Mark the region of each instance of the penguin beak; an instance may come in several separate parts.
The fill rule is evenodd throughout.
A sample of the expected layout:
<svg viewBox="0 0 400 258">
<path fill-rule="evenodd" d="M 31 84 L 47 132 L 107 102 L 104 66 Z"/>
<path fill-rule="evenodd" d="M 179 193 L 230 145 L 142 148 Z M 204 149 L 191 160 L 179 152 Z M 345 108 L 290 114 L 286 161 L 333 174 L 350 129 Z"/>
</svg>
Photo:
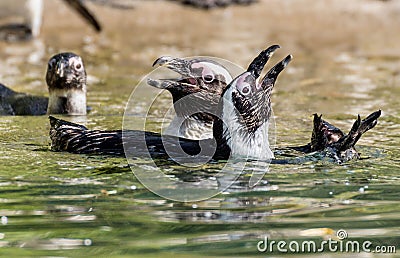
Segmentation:
<svg viewBox="0 0 400 258">
<path fill-rule="evenodd" d="M 270 69 L 261 81 L 260 84 L 262 88 L 267 94 L 271 92 L 279 74 L 283 71 L 288 64 L 289 64 L 293 57 L 292 55 L 289 55 L 286 57 L 280 62 Z"/>
<path fill-rule="evenodd" d="M 247 71 L 241 75 L 234 80 L 239 82 L 244 81 L 243 78 L 251 76 L 253 80 L 248 79 L 248 81 L 253 81 L 257 90 L 263 89 L 266 94 L 271 91 L 279 74 L 280 74 L 293 58 L 292 55 L 289 55 L 280 62 L 270 69 L 259 83 L 256 82 L 269 59 L 271 58 L 274 53 L 281 46 L 277 45 L 272 45 L 266 49 L 261 52 L 251 63 L 248 67 Z"/>
<path fill-rule="evenodd" d="M 152 66 L 157 66 L 155 65 L 166 67 L 171 70 L 174 71 L 183 76 L 191 76 L 190 66 L 190 62 L 184 59 L 171 57 L 169 56 L 162 56 L 155 61 Z"/>
<path fill-rule="evenodd" d="M 261 52 L 251 63 L 248 67 L 247 71 L 251 73 L 254 77 L 256 79 L 259 77 L 264 67 L 268 61 L 272 56 L 276 50 L 280 48 L 280 46 L 278 45 L 273 45 L 269 47 Z"/>
<path fill-rule="evenodd" d="M 270 118 L 271 112 L 270 95 L 273 87 L 278 76 L 293 58 L 289 55 L 269 70 L 261 81 L 257 81 L 263 69 L 273 53 L 280 46 L 274 45 L 261 52 L 248 67 L 247 71 L 236 77 L 228 87 L 233 87 L 230 91 L 225 91 L 225 96 L 234 106 L 240 115 L 239 122 L 245 124 L 248 130 L 253 131 Z"/>
<path fill-rule="evenodd" d="M 165 67 L 181 75 L 181 78 L 173 79 L 148 79 L 147 82 L 149 85 L 160 89 L 178 89 L 183 88 L 181 89 L 187 88 L 186 89 L 197 85 L 197 79 L 193 75 L 191 71 L 191 63 L 187 60 L 179 58 L 176 58 L 168 56 L 164 56 L 159 58 L 153 63 L 153 67 L 156 66 L 160 66 Z"/>
</svg>

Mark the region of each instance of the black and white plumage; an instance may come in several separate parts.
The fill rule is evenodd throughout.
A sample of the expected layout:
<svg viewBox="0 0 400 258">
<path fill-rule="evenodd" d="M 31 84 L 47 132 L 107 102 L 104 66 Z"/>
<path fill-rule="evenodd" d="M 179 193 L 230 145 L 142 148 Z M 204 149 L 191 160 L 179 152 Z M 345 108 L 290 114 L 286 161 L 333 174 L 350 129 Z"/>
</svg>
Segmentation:
<svg viewBox="0 0 400 258">
<path fill-rule="evenodd" d="M 87 80 L 87 76 L 84 64 L 81 57 L 73 53 L 62 53 L 56 55 L 49 60 L 48 65 L 48 69 L 46 75 L 46 80 L 49 91 L 49 101 L 47 113 L 52 114 L 86 115 L 87 110 L 86 101 L 86 96 L 87 88 L 86 84 Z"/>
<path fill-rule="evenodd" d="M 263 68 L 274 52 L 279 46 L 273 45 L 261 53 L 250 65 L 247 71 L 239 76 L 231 83 L 231 87 L 226 89 L 219 107 L 221 115 L 221 119 L 216 119 L 214 127 L 214 136 L 217 140 L 217 144 L 233 155 L 258 160 L 269 160 L 275 157 L 271 151 L 268 137 L 269 127 L 269 121 L 271 114 L 271 107 L 270 96 L 278 76 L 292 59 L 291 55 L 288 56 L 269 70 L 259 83 L 257 80 L 260 75 Z"/>
<path fill-rule="evenodd" d="M 153 65 L 163 66 L 178 73 L 182 77 L 175 79 L 148 79 L 147 83 L 154 87 L 167 90 L 171 93 L 173 100 L 174 108 L 176 115 L 171 122 L 169 126 L 163 133 L 166 134 L 195 140 L 208 139 L 213 137 L 212 129 L 214 118 L 212 114 L 214 114 L 221 95 L 223 91 L 232 79 L 230 72 L 222 65 L 212 60 L 203 58 L 187 59 L 176 58 L 164 56 L 157 59 Z"/>
<path fill-rule="evenodd" d="M 191 103 L 196 103 L 207 100 L 214 110 L 208 109 L 214 120 L 213 127 L 213 134 L 216 139 L 192 140 L 170 136 L 162 138 L 160 134 L 140 131 L 110 131 L 90 130 L 80 125 L 50 117 L 51 128 L 50 135 L 53 150 L 80 153 L 115 154 L 124 155 L 124 145 L 134 149 L 134 153 L 145 154 L 149 151 L 152 156 L 166 155 L 165 146 L 175 146 L 179 144 L 187 155 L 196 155 L 201 152 L 201 147 L 217 145 L 213 159 L 227 159 L 231 154 L 235 157 L 269 160 L 273 158 L 273 154 L 269 147 L 268 136 L 268 121 L 271 115 L 271 107 L 270 96 L 277 77 L 291 59 L 290 55 L 270 69 L 261 81 L 257 84 L 257 79 L 260 75 L 263 68 L 273 53 L 280 46 L 274 45 L 265 50 L 257 56 L 249 66 L 246 72 L 235 78 L 220 94 L 221 98 L 214 98 L 216 93 L 204 89 L 201 94 L 192 96 L 197 99 Z M 380 110 L 373 113 L 362 121 L 359 116 L 348 135 L 344 134 L 341 130 L 325 121 L 318 115 L 314 114 L 314 125 L 311 141 L 308 145 L 292 148 L 306 153 L 320 152 L 340 163 L 360 157 L 354 146 L 363 134 L 374 127 L 381 114 Z M 185 96 L 192 92 L 192 88 L 201 88 L 190 77 L 177 79 L 159 80 L 150 80 L 149 84 L 161 88 L 167 88 L 173 86 L 174 90 L 173 96 Z M 169 65 L 171 69 L 176 69 L 177 65 L 172 65 L 172 58 L 163 57 L 161 60 L 157 60 L 154 64 Z M 179 61 L 181 65 L 179 72 L 185 70 L 189 73 L 190 62 Z M 178 113 L 181 108 L 185 112 L 188 107 L 174 106 Z M 291 161 L 277 160 L 273 162 L 286 164 Z M 204 119 L 209 116 L 200 116 L 196 118 Z M 222 84 L 215 88 L 220 91 Z M 205 105 L 200 103 L 199 107 Z"/>
<path fill-rule="evenodd" d="M 214 136 L 216 140 L 216 151 L 214 155 L 214 159 L 228 159 L 231 154 L 236 158 L 269 159 L 273 157 L 268 145 L 268 125 L 269 114 L 268 109 L 270 104 L 267 100 L 271 90 L 279 73 L 284 69 L 291 59 L 290 55 L 269 71 L 260 83 L 255 82 L 266 62 L 273 52 L 264 51 L 259 55 L 267 55 L 259 65 L 253 67 L 233 80 L 225 89 L 214 113 Z M 52 143 L 52 149 L 56 151 L 66 151 L 76 153 L 124 154 L 124 145 L 136 148 L 144 138 L 148 148 L 142 151 L 149 151 L 162 155 L 166 154 L 165 149 L 179 142 L 182 149 L 189 155 L 195 155 L 201 151 L 199 146 L 208 146 L 213 145 L 215 139 L 199 140 L 191 140 L 169 136 L 164 137 L 164 141 L 159 134 L 140 131 L 109 131 L 89 130 L 83 126 L 50 117 L 50 136 Z M 251 111 L 248 112 L 235 106 L 240 104 L 246 100 Z M 240 139 L 245 145 L 243 146 L 234 141 L 244 137 L 249 139 Z M 244 88 L 248 88 L 249 94 Z M 255 119 L 248 116 L 256 116 Z M 251 123 L 245 121 L 256 121 Z"/>
<path fill-rule="evenodd" d="M 307 153 L 316 152 L 323 152 L 328 156 L 332 157 L 336 162 L 341 163 L 356 158 L 361 157 L 355 148 L 355 145 L 362 135 L 362 134 L 371 129 L 377 124 L 377 119 L 381 116 L 381 111 L 376 111 L 362 121 L 358 118 L 350 132 L 346 135 L 338 128 L 321 119 L 321 116 L 314 115 L 314 124 L 311 142 L 305 146 L 295 147 L 292 148 Z M 277 76 L 283 68 L 284 63 L 281 62 L 271 69 L 261 83 L 265 89 L 265 95 L 261 95 L 257 96 L 253 99 L 242 98 L 240 94 L 236 92 L 234 101 L 237 102 L 236 106 L 238 112 L 253 112 L 253 115 L 246 116 L 247 120 L 243 119 L 243 116 L 237 116 L 240 120 L 236 131 L 240 132 L 242 128 L 246 128 L 251 134 L 255 134 L 257 128 L 265 122 L 262 118 L 267 119 L 270 117 L 270 95 L 275 81 L 274 76 Z M 280 46 L 274 45 L 263 51 L 249 66 L 248 70 L 255 78 L 259 77 L 263 67 L 274 52 Z M 193 88 L 195 83 L 183 83 L 179 80 L 175 80 L 171 85 L 173 85 L 174 92 L 172 92 L 173 96 L 184 96 L 194 92 Z M 216 108 L 217 103 L 214 97 L 215 92 L 208 90 L 201 93 L 207 95 L 207 98 L 203 97 L 197 99 L 196 101 L 207 99 L 212 107 Z M 256 105 L 252 101 L 264 103 L 264 110 L 268 114 L 263 114 L 260 112 L 254 112 Z M 240 139 L 232 140 L 232 142 L 245 147 L 246 143 L 242 142 L 241 139 L 252 139 L 252 137 L 241 137 Z M 216 126 L 213 130 L 217 130 L 216 135 L 223 135 L 222 126 Z M 230 139 L 221 139 L 219 147 L 223 146 Z M 186 110 L 184 107 L 174 106 L 177 112 Z M 172 66 L 171 69 L 178 67 L 190 67 L 183 64 Z M 207 117 L 199 117 L 196 123 L 200 123 Z M 268 150 L 266 149 L 257 150 L 254 147 L 253 152 L 260 152 Z M 230 152 L 229 146 L 224 146 L 228 149 L 221 153 Z M 252 81 L 251 76 L 247 80 Z M 255 145 L 250 143 L 250 147 Z M 170 58 L 164 58 L 165 61 Z M 171 64 L 174 64 L 173 58 Z M 161 61 L 157 59 L 156 63 Z M 201 90 L 205 87 L 199 87 Z M 247 91 L 247 88 L 241 89 Z M 251 93 L 248 90 L 247 94 Z M 273 154 L 270 153 L 266 156 Z"/>
<path fill-rule="evenodd" d="M 178 142 L 186 153 L 190 155 L 197 155 L 200 151 L 199 141 L 171 136 L 162 137 L 159 133 L 135 130 L 124 131 L 120 130 L 90 130 L 83 126 L 78 124 L 69 122 L 49 116 L 51 129 L 50 130 L 51 148 L 54 151 L 65 151 L 73 153 L 88 154 L 124 155 L 125 156 L 124 143 L 129 151 L 133 152 L 140 156 L 145 156 L 149 154 L 155 157 L 166 156 L 165 145 L 172 145 Z M 212 140 L 201 140 L 206 142 Z M 143 146 L 144 141 L 147 146 Z"/>
<path fill-rule="evenodd" d="M 378 119 L 381 115 L 381 110 L 377 110 L 369 115 L 364 119 L 362 121 L 359 114 L 348 134 L 343 133 L 343 131 L 322 119 L 322 115 L 313 114 L 313 130 L 310 143 L 304 146 L 293 148 L 297 150 L 308 153 L 319 151 L 324 151 L 329 156 L 334 159 L 338 164 L 353 159 L 358 159 L 360 156 L 355 147 L 356 144 L 363 134 L 376 126 Z"/>
<path fill-rule="evenodd" d="M 55 114 L 85 115 L 87 110 L 86 103 L 86 71 L 81 57 L 72 53 L 60 53 L 55 55 L 49 60 L 46 75 L 46 80 L 49 92 L 49 97 L 33 96 L 28 94 L 16 92 L 3 85 L 0 84 L 0 115 L 34 115 Z"/>
</svg>

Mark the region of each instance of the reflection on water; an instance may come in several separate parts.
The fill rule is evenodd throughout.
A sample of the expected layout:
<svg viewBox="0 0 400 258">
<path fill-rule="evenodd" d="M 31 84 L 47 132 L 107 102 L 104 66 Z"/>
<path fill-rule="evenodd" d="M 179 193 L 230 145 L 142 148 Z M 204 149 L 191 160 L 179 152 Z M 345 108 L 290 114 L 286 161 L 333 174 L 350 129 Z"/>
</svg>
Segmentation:
<svg viewBox="0 0 400 258">
<path fill-rule="evenodd" d="M 257 251 L 257 242 L 267 237 L 276 240 L 321 240 L 333 236 L 338 229 L 346 229 L 350 239 L 369 240 L 375 245 L 399 245 L 399 168 L 400 156 L 398 96 L 400 79 L 399 30 L 399 12 L 397 1 L 341 1 L 312 5 L 307 0 L 297 1 L 264 1 L 248 7 L 237 7 L 206 12 L 162 2 L 140 1 L 133 10 L 110 9 L 105 6 L 93 6 L 96 14 L 104 19 L 105 34 L 94 35 L 80 19 L 63 20 L 69 9 L 55 8 L 52 0 L 45 3 L 55 11 L 45 13 L 42 37 L 36 41 L 14 44 L 0 43 L 3 50 L 0 54 L 0 81 L 16 90 L 46 96 L 44 77 L 47 58 L 58 51 L 74 51 L 84 57 L 89 75 L 88 101 L 92 112 L 80 121 L 92 129 L 116 129 L 121 127 L 122 114 L 130 93 L 141 78 L 150 71 L 152 62 L 160 55 L 184 56 L 213 55 L 246 65 L 259 50 L 273 43 L 279 43 L 283 48 L 276 53 L 277 59 L 289 53 L 294 54 L 294 60 L 278 81 L 272 99 L 276 120 L 277 158 L 290 159 L 297 155 L 284 147 L 307 144 L 311 133 L 313 112 L 323 113 L 326 119 L 346 131 L 350 128 L 358 112 L 364 116 L 378 109 L 384 110 L 377 126 L 362 138 L 358 147 L 363 159 L 338 165 L 312 156 L 289 165 L 272 164 L 257 186 L 249 188 L 252 169 L 239 175 L 238 180 L 220 194 L 204 201 L 183 203 L 163 199 L 145 188 L 133 175 L 125 158 L 49 152 L 48 117 L 0 117 L 0 218 L 0 253 L 6 257 L 27 256 L 80 256 L 138 257 L 267 256 Z M 190 181 L 209 178 L 217 185 L 219 179 L 216 173 L 225 163 L 213 163 L 190 169 L 161 160 L 163 172 L 175 180 Z M 143 104 L 152 92 L 148 91 L 141 96 L 132 118 L 144 116 Z M 168 110 L 170 96 L 166 95 L 160 99 L 159 115 Z M 149 160 L 136 160 L 136 170 L 146 174 Z M 159 130 L 161 120 L 156 120 L 149 129 Z M 199 184 L 199 189 L 211 186 Z"/>
</svg>

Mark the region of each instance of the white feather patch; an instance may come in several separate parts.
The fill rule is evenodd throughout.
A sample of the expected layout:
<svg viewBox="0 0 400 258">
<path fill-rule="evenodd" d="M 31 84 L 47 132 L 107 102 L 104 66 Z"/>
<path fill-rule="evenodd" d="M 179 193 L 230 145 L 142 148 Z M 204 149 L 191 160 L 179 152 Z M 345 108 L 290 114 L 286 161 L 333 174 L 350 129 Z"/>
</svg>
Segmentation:
<svg viewBox="0 0 400 258">
<path fill-rule="evenodd" d="M 205 123 L 196 119 L 190 117 L 186 119 L 178 116 L 175 116 L 168 127 L 163 132 L 163 134 L 168 135 L 186 138 L 189 139 L 198 140 L 209 139 L 213 137 L 212 123 Z"/>
<path fill-rule="evenodd" d="M 256 130 L 254 134 L 250 134 L 247 130 L 244 125 L 240 123 L 232 101 L 232 93 L 236 85 L 234 84 L 228 89 L 224 95 L 223 100 L 224 101 L 222 118 L 223 122 L 223 133 L 228 145 L 231 149 L 231 155 L 235 158 L 244 157 L 248 159 L 261 160 L 266 160 L 274 158 L 273 152 L 271 151 L 268 138 L 269 121 L 267 121 Z"/>
</svg>

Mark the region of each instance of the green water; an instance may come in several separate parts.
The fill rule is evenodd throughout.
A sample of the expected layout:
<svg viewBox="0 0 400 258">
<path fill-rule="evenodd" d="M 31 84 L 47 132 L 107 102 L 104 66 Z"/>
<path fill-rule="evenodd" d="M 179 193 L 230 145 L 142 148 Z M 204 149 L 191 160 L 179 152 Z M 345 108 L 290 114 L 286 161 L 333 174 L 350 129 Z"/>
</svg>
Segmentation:
<svg viewBox="0 0 400 258">
<path fill-rule="evenodd" d="M 373 246 L 400 246 L 400 177 L 400 134 L 398 100 L 400 96 L 400 58 L 398 17 L 394 11 L 396 6 L 386 6 L 380 2 L 382 15 L 356 10 L 341 4 L 331 6 L 329 15 L 321 15 L 325 7 L 304 8 L 307 1 L 282 7 L 279 1 L 261 1 L 258 5 L 206 12 L 183 8 L 172 3 L 150 3 L 139 5 L 135 9 L 124 11 L 93 6 L 95 11 L 105 18 L 105 34 L 95 35 L 77 20 L 68 25 L 56 23 L 58 15 L 69 15 L 56 9 L 54 14 L 46 14 L 42 37 L 38 41 L 14 44 L 2 43 L 0 80 L 14 89 L 38 95 L 46 95 L 46 88 L 43 80 L 47 59 L 57 51 L 74 51 L 84 58 L 89 76 L 88 102 L 93 111 L 85 117 L 62 117 L 80 122 L 90 128 L 117 129 L 121 127 L 124 108 L 130 94 L 141 78 L 151 71 L 151 63 L 160 55 L 190 56 L 197 55 L 212 55 L 230 60 L 244 67 L 262 48 L 278 42 L 282 47 L 271 62 L 275 62 L 290 52 L 295 59 L 279 78 L 272 99 L 276 124 L 276 142 L 280 148 L 305 144 L 311 136 L 313 113 L 323 113 L 326 119 L 345 131 L 349 130 L 358 113 L 363 117 L 381 108 L 383 113 L 377 126 L 363 136 L 358 145 L 362 159 L 339 165 L 324 161 L 311 161 L 290 165 L 270 165 L 269 170 L 255 188 L 248 188 L 249 174 L 241 175 L 231 188 L 212 198 L 196 203 L 183 203 L 166 200 L 150 192 L 136 180 L 125 158 L 50 152 L 48 117 L 0 117 L 0 218 L 0 257 L 205 257 L 239 257 L 270 256 L 257 250 L 257 243 L 265 237 L 275 240 L 320 241 L 335 236 L 334 230 L 345 229 L 350 240 L 371 241 Z M 224 164 L 210 164 L 190 172 L 192 177 L 205 177 L 221 168 Z M 186 167 L 166 167 L 174 178 L 185 178 Z M 160 115 L 169 108 L 170 97 L 164 93 L 156 113 Z M 146 160 L 138 160 L 133 169 L 147 170 Z M 154 90 L 140 92 L 143 101 L 153 96 Z M 143 117 L 146 113 L 139 102 L 136 116 Z M 32 53 L 38 53 L 39 58 L 33 62 L 27 57 Z M 157 131 L 160 125 L 156 120 L 149 128 Z M 263 16 L 267 7 L 276 11 Z M 324 252 L 326 256 L 335 256 L 341 253 Z M 58 26 L 65 26 L 65 33 L 60 34 Z M 394 253 L 377 257 L 394 257 Z M 351 253 L 344 256 L 368 255 Z M 275 250 L 274 256 L 283 255 Z"/>
</svg>

